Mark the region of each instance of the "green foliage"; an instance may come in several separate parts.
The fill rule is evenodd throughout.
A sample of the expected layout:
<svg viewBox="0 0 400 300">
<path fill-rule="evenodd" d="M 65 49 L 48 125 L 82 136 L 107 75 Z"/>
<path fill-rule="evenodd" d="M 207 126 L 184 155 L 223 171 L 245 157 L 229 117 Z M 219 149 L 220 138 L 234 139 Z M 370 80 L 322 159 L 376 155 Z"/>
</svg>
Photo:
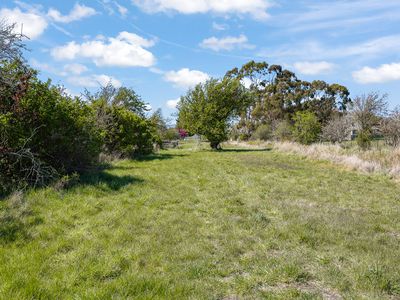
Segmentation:
<svg viewBox="0 0 400 300">
<path fill-rule="evenodd" d="M 251 138 L 251 140 L 262 140 L 266 141 L 271 139 L 272 137 L 272 129 L 270 125 L 266 124 L 263 124 L 259 126 L 252 135 Z"/>
<path fill-rule="evenodd" d="M 181 139 L 181 136 L 178 130 L 174 128 L 169 128 L 163 133 L 162 138 L 164 140 L 177 140 Z"/>
<path fill-rule="evenodd" d="M 61 174 L 85 170 L 96 162 L 100 151 L 101 143 L 99 133 L 95 125 L 93 110 L 78 98 L 71 98 L 63 93 L 62 88 L 52 85 L 50 81 L 42 82 L 33 76 L 26 83 L 26 89 L 23 94 L 2 98 L 2 103 L 0 119 L 0 134 L 2 138 L 0 144 L 0 166 L 1 174 L 0 178 L 2 189 L 6 190 L 26 184 L 43 184 L 56 173 Z"/>
<path fill-rule="evenodd" d="M 372 139 L 372 135 L 370 131 L 368 130 L 362 130 L 357 133 L 356 140 L 357 145 L 362 149 L 365 150 L 370 148 Z"/>
<path fill-rule="evenodd" d="M 284 69 L 278 65 L 270 65 L 265 62 L 256 63 L 253 61 L 243 65 L 241 69 L 236 68 L 226 73 L 226 77 L 242 80 L 246 79 L 251 83 L 249 89 L 252 95 L 251 105 L 248 106 L 245 113 L 241 114 L 240 125 L 250 132 L 256 129 L 258 124 L 263 123 L 271 123 L 277 120 L 288 119 L 292 119 L 296 112 L 307 110 L 313 112 L 321 123 L 324 124 L 338 111 L 346 111 L 348 104 L 352 102 L 349 97 L 349 92 L 347 88 L 338 84 L 329 84 L 320 80 L 309 82 L 298 79 L 296 75 L 292 72 Z"/>
<path fill-rule="evenodd" d="M 209 140 L 210 144 L 213 149 L 218 149 L 221 142 L 227 139 L 228 133 L 229 122 L 243 110 L 247 106 L 249 98 L 245 89 L 239 80 L 227 78 L 220 80 L 212 79 L 203 84 L 198 85 L 181 98 L 179 105 L 178 126 L 185 129 L 191 134 L 197 134 L 205 136 Z"/>
<path fill-rule="evenodd" d="M 175 140 L 180 139 L 180 136 L 178 130 L 174 128 L 168 128 L 168 119 L 165 119 L 162 114 L 162 110 L 161 109 L 157 109 L 152 115 L 149 119 L 151 123 L 155 129 L 156 134 L 159 138 L 161 140 Z"/>
<path fill-rule="evenodd" d="M 285 120 L 280 120 L 282 121 L 278 121 L 273 132 L 273 135 L 274 139 L 281 141 L 288 141 L 292 139 L 292 133 L 293 127 L 289 122 Z"/>
<path fill-rule="evenodd" d="M 137 114 L 142 117 L 146 114 L 144 113 L 148 111 L 147 105 L 141 98 L 133 89 L 125 87 L 121 87 L 117 89 L 116 90 L 115 94 L 112 100 L 112 105 L 115 106 L 119 107 L 123 107 Z"/>
<path fill-rule="evenodd" d="M 103 132 L 105 149 L 107 153 L 117 153 L 126 157 L 133 156 L 137 154 L 147 154 L 152 152 L 153 148 L 153 144 L 156 140 L 154 129 L 150 121 L 139 116 L 126 108 L 113 106 L 108 108 L 111 119 L 105 131 Z"/>
<path fill-rule="evenodd" d="M 316 116 L 311 112 L 305 111 L 303 112 L 297 112 L 293 119 L 294 123 L 293 128 L 293 135 L 296 141 L 303 144 L 311 144 L 317 141 L 321 132 L 321 125 L 318 120 Z"/>
<path fill-rule="evenodd" d="M 138 115 L 144 118 L 145 114 L 148 110 L 147 105 L 141 98 L 133 89 L 125 87 L 115 88 L 110 81 L 107 85 L 101 87 L 98 91 L 93 94 L 86 90 L 85 92 L 85 96 L 89 102 L 98 104 L 96 106 L 108 107 L 112 106 L 117 107 L 122 107 L 137 114 Z"/>
</svg>

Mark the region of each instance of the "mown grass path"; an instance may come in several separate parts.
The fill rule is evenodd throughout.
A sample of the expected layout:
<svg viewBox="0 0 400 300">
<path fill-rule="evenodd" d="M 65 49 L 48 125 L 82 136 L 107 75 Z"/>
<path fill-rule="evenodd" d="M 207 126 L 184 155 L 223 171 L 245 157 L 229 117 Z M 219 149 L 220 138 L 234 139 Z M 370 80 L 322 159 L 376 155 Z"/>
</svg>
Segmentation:
<svg viewBox="0 0 400 300">
<path fill-rule="evenodd" d="M 387 178 L 379 176 L 368 176 L 342 170 L 328 163 L 311 161 L 276 152 L 233 149 L 221 152 L 180 150 L 171 150 L 136 161 L 121 161 L 101 173 L 86 178 L 83 183 L 63 191 L 48 188 L 29 192 L 24 199 L 15 199 L 1 202 L 0 247 L 0 299 L 279 299 L 301 298 L 306 299 L 374 298 L 379 299 L 400 298 L 400 186 Z"/>
</svg>

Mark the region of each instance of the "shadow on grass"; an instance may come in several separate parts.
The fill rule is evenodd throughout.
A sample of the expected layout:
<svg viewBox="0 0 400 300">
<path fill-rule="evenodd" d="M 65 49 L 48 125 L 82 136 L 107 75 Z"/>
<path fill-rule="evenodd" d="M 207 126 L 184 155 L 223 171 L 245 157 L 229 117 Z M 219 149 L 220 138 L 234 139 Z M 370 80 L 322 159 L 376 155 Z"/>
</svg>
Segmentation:
<svg viewBox="0 0 400 300">
<path fill-rule="evenodd" d="M 156 160 L 165 160 L 172 159 L 180 157 L 184 157 L 188 155 L 184 154 L 179 154 L 161 153 L 156 153 L 154 154 L 138 156 L 133 159 L 135 161 L 144 162 Z"/>
<path fill-rule="evenodd" d="M 220 153 L 227 152 L 233 152 L 237 153 L 246 152 L 267 152 L 272 150 L 272 148 L 258 149 L 254 149 L 236 148 L 229 148 L 225 149 L 222 149 L 216 152 L 222 152 Z"/>
<path fill-rule="evenodd" d="M 31 239 L 32 237 L 29 231 L 31 229 L 37 225 L 43 223 L 43 219 L 41 217 L 35 216 L 30 217 L 29 220 L 25 220 L 25 218 L 18 216 L 14 215 L 8 211 L 5 211 L 0 219 L 0 244 L 6 244 L 14 242 L 19 239 L 27 241 Z"/>
<path fill-rule="evenodd" d="M 29 203 L 27 203 L 24 194 L 21 192 L 14 192 L 8 199 L 7 203 L 3 203 L 3 204 L 0 208 L 0 244 L 6 244 L 14 242 L 17 240 L 22 240 L 26 241 L 32 238 L 30 230 L 37 225 L 43 223 L 43 219 L 39 216 L 35 215 L 30 207 Z"/>
<path fill-rule="evenodd" d="M 117 191 L 121 189 L 126 186 L 134 184 L 140 184 L 145 180 L 138 178 L 129 175 L 119 176 L 111 174 L 103 170 L 103 171 L 92 173 L 88 173 L 81 176 L 78 183 L 73 187 L 76 188 L 86 186 L 101 186 L 105 185 L 109 189 L 113 191 Z"/>
<path fill-rule="evenodd" d="M 6 197 L 4 202 L 0 204 L 0 244 L 7 244 L 19 241 L 25 242 L 31 240 L 31 235 L 36 225 L 43 223 L 43 219 L 35 214 L 26 201 L 24 192 L 17 192 Z M 117 191 L 129 185 L 142 183 L 145 180 L 128 175 L 122 176 L 113 175 L 102 169 L 84 174 L 80 176 L 63 177 L 52 185 L 55 191 L 63 193 L 89 186 L 93 186 L 104 194 Z M 35 190 L 40 190 L 40 187 Z"/>
</svg>

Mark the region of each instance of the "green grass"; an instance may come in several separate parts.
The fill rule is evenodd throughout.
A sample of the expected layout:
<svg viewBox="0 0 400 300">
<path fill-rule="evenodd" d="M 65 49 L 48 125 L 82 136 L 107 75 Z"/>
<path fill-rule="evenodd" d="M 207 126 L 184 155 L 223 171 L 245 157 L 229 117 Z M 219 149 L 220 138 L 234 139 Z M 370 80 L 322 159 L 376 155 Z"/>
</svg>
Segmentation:
<svg viewBox="0 0 400 300">
<path fill-rule="evenodd" d="M 395 299 L 400 297 L 400 186 L 384 176 L 369 176 L 346 171 L 325 162 L 316 162 L 272 151 L 233 150 L 220 152 L 194 151 L 186 149 L 165 151 L 137 161 L 119 161 L 103 172 L 85 177 L 81 183 L 67 190 L 58 191 L 54 188 L 40 189 L 0 202 L 0 299 L 271 299 L 327 299 L 354 298 Z"/>
</svg>

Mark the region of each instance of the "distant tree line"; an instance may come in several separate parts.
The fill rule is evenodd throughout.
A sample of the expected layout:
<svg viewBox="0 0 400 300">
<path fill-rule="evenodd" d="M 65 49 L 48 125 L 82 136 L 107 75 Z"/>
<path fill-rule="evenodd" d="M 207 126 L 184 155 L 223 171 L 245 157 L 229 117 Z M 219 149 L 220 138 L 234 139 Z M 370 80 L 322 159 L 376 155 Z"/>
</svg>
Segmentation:
<svg viewBox="0 0 400 300">
<path fill-rule="evenodd" d="M 306 144 L 324 141 L 335 143 L 340 143 L 351 138 L 355 138 L 359 146 L 364 149 L 368 148 L 374 136 L 380 135 L 385 138 L 388 144 L 395 146 L 400 145 L 400 127 L 399 108 L 389 114 L 386 96 L 374 92 L 351 99 L 347 88 L 339 84 L 330 84 L 321 80 L 317 80 L 310 82 L 299 79 L 293 72 L 284 69 L 278 65 L 270 65 L 265 62 L 256 62 L 252 61 L 239 68 L 235 68 L 227 72 L 222 79 L 212 79 L 188 91 L 181 99 L 178 105 L 178 126 L 186 129 L 192 134 L 199 134 L 208 139 L 213 149 L 219 149 L 221 143 L 229 138 L 237 140 L 291 140 Z"/>
</svg>

